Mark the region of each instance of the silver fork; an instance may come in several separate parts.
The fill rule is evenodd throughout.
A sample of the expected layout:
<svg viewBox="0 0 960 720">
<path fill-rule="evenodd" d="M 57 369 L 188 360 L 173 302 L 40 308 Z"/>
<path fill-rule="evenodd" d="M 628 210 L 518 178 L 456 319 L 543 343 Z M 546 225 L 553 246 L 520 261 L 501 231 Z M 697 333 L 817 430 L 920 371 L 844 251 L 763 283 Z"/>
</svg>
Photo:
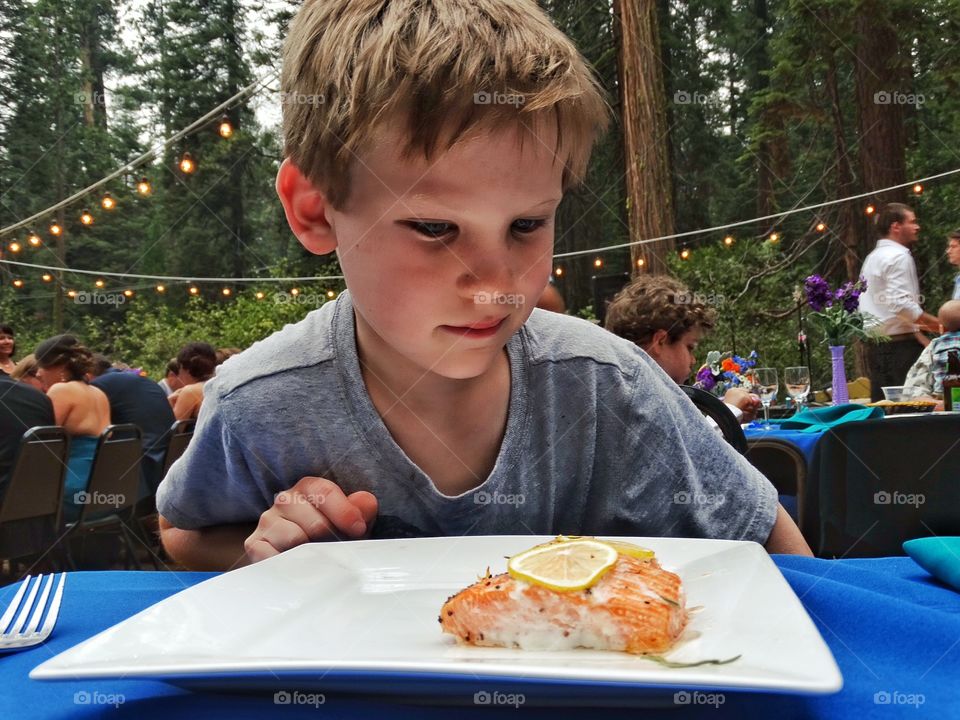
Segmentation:
<svg viewBox="0 0 960 720">
<path fill-rule="evenodd" d="M 40 644 L 50 636 L 57 619 L 62 597 L 66 574 L 62 573 L 51 600 L 50 594 L 55 580 L 55 574 L 41 575 L 34 580 L 32 576 L 26 576 L 15 596 L 0 619 L 0 652 L 7 652 Z M 42 627 L 39 625 L 46 609 L 46 617 Z M 38 601 L 37 595 L 42 585 L 43 589 Z"/>
</svg>

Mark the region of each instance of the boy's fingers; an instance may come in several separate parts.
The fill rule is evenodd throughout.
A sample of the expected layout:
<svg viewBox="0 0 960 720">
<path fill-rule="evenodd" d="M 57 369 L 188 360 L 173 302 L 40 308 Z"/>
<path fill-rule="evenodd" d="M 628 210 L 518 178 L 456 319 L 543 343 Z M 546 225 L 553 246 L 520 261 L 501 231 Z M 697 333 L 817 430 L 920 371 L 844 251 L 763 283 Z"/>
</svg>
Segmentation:
<svg viewBox="0 0 960 720">
<path fill-rule="evenodd" d="M 262 516 L 257 529 L 248 539 L 247 544 L 251 547 L 247 548 L 248 557 L 255 561 L 273 555 L 309 541 L 309 537 L 301 526 L 273 511 L 269 511 Z M 261 543 L 266 543 L 270 547 L 264 547 Z M 251 550 L 258 556 L 251 555 Z"/>
<path fill-rule="evenodd" d="M 348 500 L 356 507 L 358 508 L 368 529 L 371 527 L 376 519 L 378 511 L 378 501 L 374 495 L 366 491 L 357 491 L 348 496 Z"/>
<path fill-rule="evenodd" d="M 341 489 L 334 483 L 323 478 L 306 477 L 299 482 L 289 492 L 298 492 L 306 497 L 311 505 L 317 509 L 327 520 L 337 533 L 353 538 L 362 536 L 366 532 L 367 523 L 358 507 L 349 501 Z"/>
<path fill-rule="evenodd" d="M 245 551 L 247 556 L 251 563 L 255 563 L 273 556 L 278 555 L 280 551 L 269 544 L 266 540 L 260 539 L 255 540 L 248 538 L 245 544 Z"/>
</svg>

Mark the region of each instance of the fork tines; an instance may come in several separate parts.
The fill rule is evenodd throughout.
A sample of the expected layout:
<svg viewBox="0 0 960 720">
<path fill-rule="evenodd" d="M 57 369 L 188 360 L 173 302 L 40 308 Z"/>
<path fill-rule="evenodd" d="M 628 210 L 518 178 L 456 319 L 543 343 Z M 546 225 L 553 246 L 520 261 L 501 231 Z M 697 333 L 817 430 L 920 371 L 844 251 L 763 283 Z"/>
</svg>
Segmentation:
<svg viewBox="0 0 960 720">
<path fill-rule="evenodd" d="M 65 578 L 65 572 L 60 577 L 54 590 L 55 574 L 41 575 L 35 578 L 28 576 L 24 579 L 18 591 L 0 619 L 0 649 L 24 647 L 42 642 L 50 635 L 56 622 L 62 597 Z"/>
</svg>

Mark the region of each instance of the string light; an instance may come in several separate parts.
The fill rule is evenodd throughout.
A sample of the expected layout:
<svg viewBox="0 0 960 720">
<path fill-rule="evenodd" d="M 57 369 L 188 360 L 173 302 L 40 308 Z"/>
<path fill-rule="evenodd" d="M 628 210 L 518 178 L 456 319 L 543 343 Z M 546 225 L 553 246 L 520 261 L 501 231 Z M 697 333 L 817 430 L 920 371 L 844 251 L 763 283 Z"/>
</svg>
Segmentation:
<svg viewBox="0 0 960 720">
<path fill-rule="evenodd" d="M 872 204 L 868 204 L 865 209 L 865 214 L 869 216 L 869 215 L 873 215 L 876 211 L 876 207 Z"/>
<path fill-rule="evenodd" d="M 228 297 L 232 294 L 232 290 L 228 287 L 224 287 L 221 291 L 224 296 Z"/>
<path fill-rule="evenodd" d="M 645 258 L 641 257 L 637 259 L 636 264 L 638 269 L 643 268 L 645 265 Z"/>
<path fill-rule="evenodd" d="M 157 284 L 155 290 L 159 293 L 164 293 L 166 289 L 166 287 L 162 284 Z"/>
<path fill-rule="evenodd" d="M 290 294 L 295 297 L 299 295 L 300 293 L 300 289 L 295 287 L 290 290 Z"/>
<path fill-rule="evenodd" d="M 48 273 L 44 273 L 41 277 L 44 282 L 51 282 L 53 278 L 51 274 Z"/>
<path fill-rule="evenodd" d="M 225 115 L 221 117 L 218 128 L 219 135 L 224 138 L 228 138 L 232 136 L 233 132 L 233 127 L 228 117 Z"/>
<path fill-rule="evenodd" d="M 103 288 L 105 285 L 105 281 L 102 279 L 98 278 L 94 283 L 97 288 Z"/>
<path fill-rule="evenodd" d="M 915 183 L 917 184 L 914 184 L 912 190 L 915 195 L 920 195 L 923 193 L 924 189 L 923 185 L 919 183 Z"/>
<path fill-rule="evenodd" d="M 815 226 L 815 230 L 820 233 L 824 233 L 827 228 L 826 224 L 824 222 L 820 221 Z"/>
<path fill-rule="evenodd" d="M 137 184 L 137 192 L 141 195 L 146 196 L 151 194 L 152 190 L 151 184 L 146 177 L 142 177 Z"/>
<path fill-rule="evenodd" d="M 594 259 L 594 266 L 599 269 L 603 266 L 603 262 L 602 258 L 598 257 Z"/>
<path fill-rule="evenodd" d="M 126 289 L 123 291 L 123 295 L 128 298 L 133 297 L 134 293 L 135 292 L 131 289 Z"/>
<path fill-rule="evenodd" d="M 14 241 L 9 244 L 9 248 L 12 253 L 18 253 L 21 251 L 22 247 L 19 242 Z"/>
<path fill-rule="evenodd" d="M 68 297 L 72 299 L 76 297 L 77 293 L 77 292 L 73 290 L 70 290 L 66 293 Z"/>
<path fill-rule="evenodd" d="M 19 289 L 23 287 L 25 282 L 21 279 L 17 278 L 17 279 L 13 280 L 13 286 Z"/>
<path fill-rule="evenodd" d="M 555 276 L 558 277 L 562 277 L 564 273 L 564 271 L 562 267 L 556 267 L 554 271 Z"/>
<path fill-rule="evenodd" d="M 257 291 L 255 294 L 255 298 L 258 300 L 263 300 L 265 296 L 265 294 L 261 291 Z"/>
<path fill-rule="evenodd" d="M 57 222 L 53 222 L 49 227 L 49 231 L 51 235 L 57 236 L 61 235 L 63 231 L 61 226 Z"/>
<path fill-rule="evenodd" d="M 728 248 L 733 246 L 735 242 L 735 238 L 731 235 L 728 235 L 723 238 L 723 244 Z"/>
<path fill-rule="evenodd" d="M 199 292 L 199 288 L 195 286 L 190 286 L 189 291 L 190 295 L 196 296 Z"/>
<path fill-rule="evenodd" d="M 774 244 L 779 242 L 780 238 L 780 234 L 777 232 L 772 232 L 769 236 L 769 242 L 774 243 Z"/>
<path fill-rule="evenodd" d="M 692 253 L 689 248 L 683 247 L 679 254 L 680 259 L 685 261 L 690 259 Z"/>
<path fill-rule="evenodd" d="M 182 172 L 186 174 L 189 174 L 193 173 L 196 167 L 195 162 L 189 152 L 184 152 L 179 162 L 179 167 Z"/>
<path fill-rule="evenodd" d="M 104 194 L 104 195 L 101 201 L 101 205 L 105 210 L 110 211 L 116 208 L 116 202 L 109 192 Z"/>
<path fill-rule="evenodd" d="M 41 246 L 41 238 L 37 234 L 37 233 L 31 230 L 28 236 L 27 241 L 31 246 L 36 247 Z"/>
<path fill-rule="evenodd" d="M 80 220 L 83 225 L 88 226 L 92 225 L 94 222 L 94 218 L 92 214 L 88 210 L 84 209 L 80 216 Z"/>
<path fill-rule="evenodd" d="M 326 293 L 326 294 L 329 299 L 332 299 L 336 297 L 336 293 L 332 290 L 331 290 Z"/>
</svg>

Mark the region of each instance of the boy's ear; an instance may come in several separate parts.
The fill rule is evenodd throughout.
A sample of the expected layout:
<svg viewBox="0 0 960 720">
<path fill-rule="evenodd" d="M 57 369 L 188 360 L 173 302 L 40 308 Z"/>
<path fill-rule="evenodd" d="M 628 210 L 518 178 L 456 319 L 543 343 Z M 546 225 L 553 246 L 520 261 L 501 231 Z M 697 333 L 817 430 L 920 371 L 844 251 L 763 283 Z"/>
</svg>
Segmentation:
<svg viewBox="0 0 960 720">
<path fill-rule="evenodd" d="M 288 157 L 281 162 L 276 181 L 276 189 L 282 203 L 289 226 L 300 242 L 309 252 L 319 255 L 328 254 L 336 249 L 337 243 L 333 228 L 327 217 L 327 212 L 331 207 L 323 192 L 312 183 Z"/>
<path fill-rule="evenodd" d="M 654 357 L 658 356 L 664 345 L 668 344 L 669 338 L 669 333 L 663 329 L 659 329 L 655 331 L 648 344 L 647 349 L 648 354 Z"/>
</svg>

